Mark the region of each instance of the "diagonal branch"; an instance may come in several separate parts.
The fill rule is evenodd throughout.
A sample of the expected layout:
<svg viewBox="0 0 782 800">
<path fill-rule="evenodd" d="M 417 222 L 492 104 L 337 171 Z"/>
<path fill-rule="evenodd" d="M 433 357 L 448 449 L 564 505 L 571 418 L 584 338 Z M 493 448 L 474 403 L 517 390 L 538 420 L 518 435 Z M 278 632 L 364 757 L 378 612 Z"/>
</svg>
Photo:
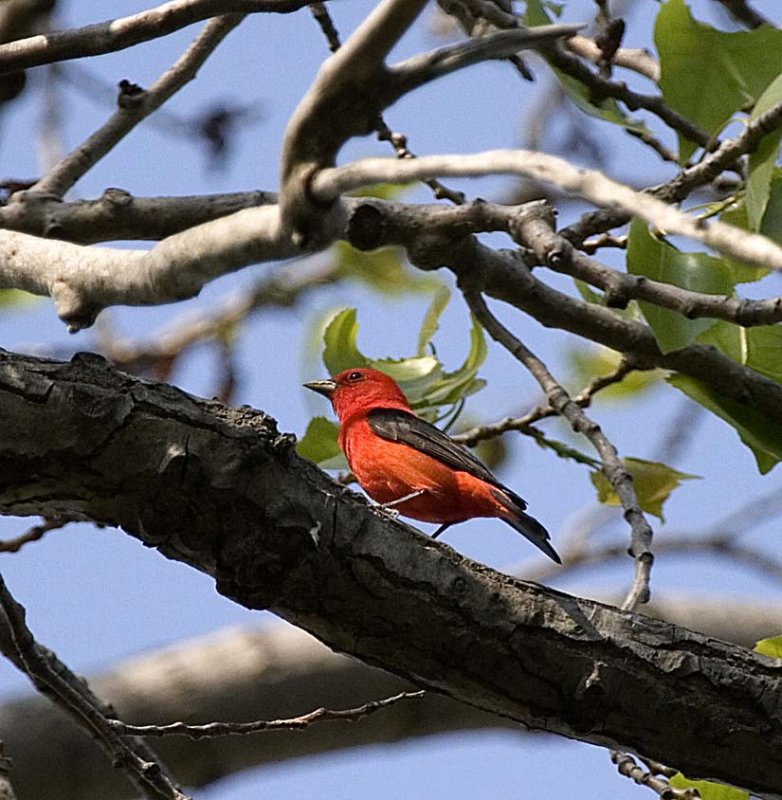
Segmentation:
<svg viewBox="0 0 782 800">
<path fill-rule="evenodd" d="M 112 712 L 89 689 L 84 681 L 76 676 L 50 652 L 36 642 L 25 621 L 25 610 L 11 595 L 2 577 L 0 575 L 0 607 L 5 618 L 10 640 L 2 642 L 4 652 L 19 668 L 23 670 L 39 689 L 76 720 L 96 738 L 112 762 L 121 768 L 143 796 L 155 800 L 188 800 L 149 747 L 141 740 L 115 731 L 109 721 Z"/>
<path fill-rule="evenodd" d="M 542 361 L 492 315 L 480 293 L 466 288 L 464 296 L 472 312 L 492 338 L 506 348 L 516 359 L 520 361 L 539 383 L 553 409 L 569 422 L 573 430 L 584 435 L 591 443 L 600 457 L 602 471 L 618 496 L 624 510 L 624 516 L 631 528 L 631 540 L 630 553 L 635 560 L 635 572 L 632 586 L 622 606 L 626 609 L 634 609 L 640 604 L 648 602 L 650 594 L 649 580 L 653 559 L 651 548 L 652 530 L 640 507 L 631 476 L 619 457 L 615 447 L 598 425 L 589 418 L 581 406 L 572 401 L 565 389 L 556 380 Z"/>
<path fill-rule="evenodd" d="M 494 150 L 470 155 L 439 155 L 404 161 L 379 158 L 368 158 L 340 167 L 324 169 L 314 176 L 311 182 L 312 196 L 321 204 L 332 202 L 341 195 L 362 186 L 380 182 L 404 182 L 442 176 L 459 177 L 479 177 L 494 174 L 516 174 L 540 180 L 582 197 L 596 205 L 638 216 L 665 232 L 681 235 L 700 242 L 738 260 L 782 270 L 782 249 L 765 236 L 748 232 L 722 222 L 697 220 L 649 194 L 636 191 L 605 176 L 601 172 L 577 167 L 559 158 L 542 153 L 519 150 Z"/>
<path fill-rule="evenodd" d="M 231 13 L 290 13 L 307 6 L 307 0 L 172 0 L 130 16 L 98 23 L 75 29 L 35 36 L 0 45 L 0 74 L 61 61 L 99 55 L 125 49 L 142 42 L 168 35 L 182 28 L 217 15 Z"/>
<path fill-rule="evenodd" d="M 201 66 L 230 31 L 234 29 L 245 17 L 241 14 L 228 14 L 210 20 L 177 61 L 146 91 L 120 98 L 119 108 L 106 123 L 73 151 L 67 155 L 44 177 L 30 191 L 59 196 L 63 195 L 141 121 L 151 114 L 186 84 L 194 79 Z"/>
<path fill-rule="evenodd" d="M 0 511 L 19 515 L 72 511 L 99 522 L 116 525 L 167 555 L 215 577 L 218 591 L 249 608 L 268 608 L 341 650 L 433 690 L 518 723 L 605 746 L 625 748 L 678 767 L 694 778 L 707 776 L 744 786 L 756 793 L 778 797 L 782 778 L 782 715 L 778 702 L 780 675 L 773 663 L 748 651 L 628 612 L 502 575 L 387 517 L 293 454 L 291 437 L 280 436 L 272 419 L 246 407 L 234 409 L 118 373 L 101 359 L 83 354 L 68 365 L 0 353 L 0 412 L 13 432 L 0 453 Z M 666 708 L 666 726 L 659 725 L 659 708 Z M 51 432 L 42 448 L 40 430 Z"/>
</svg>

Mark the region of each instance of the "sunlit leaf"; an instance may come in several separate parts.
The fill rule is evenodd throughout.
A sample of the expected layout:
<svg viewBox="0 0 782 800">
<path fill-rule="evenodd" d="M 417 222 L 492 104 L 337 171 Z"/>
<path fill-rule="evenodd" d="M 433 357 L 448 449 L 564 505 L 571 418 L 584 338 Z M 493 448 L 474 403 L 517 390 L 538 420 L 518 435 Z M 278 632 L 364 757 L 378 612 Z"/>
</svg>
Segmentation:
<svg viewBox="0 0 782 800">
<path fill-rule="evenodd" d="M 745 365 L 782 384 L 782 325 L 758 326 L 746 328 L 722 320 L 712 321 L 712 325 L 698 338 L 699 342 L 712 345 L 736 362 Z"/>
<path fill-rule="evenodd" d="M 643 221 L 636 219 L 631 222 L 627 254 L 627 272 L 696 292 L 729 296 L 733 294 L 732 271 L 731 265 L 720 259 L 704 253 L 690 253 L 682 252 L 666 242 L 652 235 Z M 677 312 L 651 303 L 639 302 L 640 306 L 661 350 L 665 353 L 685 347 L 713 324 L 713 320 L 708 318 L 689 319 Z"/>
<path fill-rule="evenodd" d="M 670 786 L 676 789 L 685 789 L 690 788 L 698 790 L 701 800 L 749 800 L 749 794 L 742 790 L 729 786 L 708 781 L 690 781 L 679 773 L 669 780 Z"/>
<path fill-rule="evenodd" d="M 408 291 L 429 291 L 438 284 L 435 278 L 410 269 L 406 264 L 403 249 L 398 247 L 386 247 L 368 252 L 360 251 L 344 241 L 338 241 L 333 246 L 332 252 L 336 262 L 335 271 L 339 277 L 357 279 L 386 294 L 392 294 Z"/>
<path fill-rule="evenodd" d="M 327 464 L 328 468 L 337 469 L 347 468 L 347 464 L 338 445 L 338 424 L 318 415 L 311 420 L 304 435 L 296 444 L 297 454 L 321 465 Z"/>
<path fill-rule="evenodd" d="M 782 635 L 778 635 L 773 637 L 763 639 L 758 641 L 754 648 L 755 652 L 773 658 L 782 658 Z"/>
<path fill-rule="evenodd" d="M 590 345 L 585 347 L 579 345 L 571 348 L 568 353 L 568 359 L 573 377 L 573 391 L 578 391 L 594 378 L 611 374 L 619 365 L 622 356 L 615 351 L 601 345 Z M 664 374 L 663 370 L 656 369 L 652 370 L 638 370 L 630 372 L 619 382 L 600 390 L 597 398 L 615 400 L 632 398 L 642 392 L 658 384 Z"/>
<path fill-rule="evenodd" d="M 425 355 L 427 347 L 438 329 L 440 316 L 441 316 L 450 299 L 450 290 L 445 286 L 441 286 L 435 293 L 424 317 L 419 333 L 417 351 L 417 355 L 421 356 Z"/>
<path fill-rule="evenodd" d="M 769 201 L 771 183 L 782 137 L 782 130 L 776 129 L 765 136 L 755 150 L 749 156 L 746 189 L 746 203 L 749 224 L 754 232 L 759 230 Z M 751 122 L 782 101 L 782 75 L 779 75 L 766 89 L 756 103 L 750 116 Z"/>
<path fill-rule="evenodd" d="M 334 315 L 325 330 L 323 338 L 324 342 L 323 361 L 330 375 L 334 375 L 346 369 L 353 367 L 364 367 L 369 365 L 368 360 L 359 351 L 356 344 L 358 328 L 355 309 L 343 309 Z"/>
<path fill-rule="evenodd" d="M 552 70 L 556 76 L 562 88 L 577 108 L 589 115 L 604 121 L 621 126 L 637 135 L 651 134 L 649 128 L 641 121 L 629 117 L 614 98 L 610 97 L 595 99 L 590 88 L 581 81 L 576 78 L 559 70 L 552 66 Z M 553 21 L 552 16 L 559 16 L 551 5 L 541 0 L 527 0 L 527 8 L 525 16 L 525 23 L 531 27 L 548 24 Z M 553 13 L 548 13 L 547 8 Z"/>
<path fill-rule="evenodd" d="M 454 372 L 446 372 L 435 355 L 418 355 L 405 358 L 369 358 L 358 349 L 357 342 L 358 323 L 355 309 L 343 309 L 334 314 L 325 329 L 323 336 L 324 344 L 323 361 L 331 376 L 351 367 L 372 367 L 383 371 L 397 381 L 413 407 L 429 420 L 438 416 L 437 409 L 443 406 L 452 406 L 464 398 L 480 390 L 486 383 L 475 376 L 486 357 L 487 350 L 482 328 L 473 318 L 470 334 L 470 348 L 462 365 Z M 440 292 L 433 300 L 424 323 L 429 329 L 436 328 L 437 319 L 448 299 L 445 292 Z M 424 332 L 419 338 L 419 349 L 422 342 L 426 345 L 434 330 L 430 333 Z"/>
<path fill-rule="evenodd" d="M 662 509 L 663 504 L 682 481 L 697 478 L 698 476 L 680 472 L 662 463 L 632 458 L 627 458 L 622 461 L 632 477 L 639 504 L 642 510 L 664 520 Z M 598 492 L 598 500 L 603 504 L 618 506 L 620 501 L 613 488 L 602 472 L 595 471 L 590 474 L 591 479 Z"/>
<path fill-rule="evenodd" d="M 43 298 L 25 291 L 17 289 L 2 289 L 0 292 L 0 307 L 6 308 L 10 308 L 14 307 L 19 308 L 43 300 Z"/>
<path fill-rule="evenodd" d="M 660 59 L 661 73 L 660 85 L 665 103 L 710 135 L 717 134 L 737 110 L 751 107 L 767 87 L 782 71 L 782 31 L 768 26 L 762 26 L 751 31 L 723 32 L 695 20 L 683 0 L 666 0 L 657 15 L 654 37 Z M 685 163 L 699 146 L 679 134 L 680 162 Z"/>
<path fill-rule="evenodd" d="M 668 377 L 667 381 L 676 388 L 735 428 L 742 442 L 750 448 L 754 455 L 760 472 L 764 475 L 782 459 L 782 426 L 770 419 L 760 411 L 718 394 L 709 387 L 693 378 L 682 374 L 675 374 Z"/>
<path fill-rule="evenodd" d="M 422 399 L 429 405 L 435 406 L 453 404 L 461 398 L 471 395 L 483 388 L 485 382 L 476 378 L 477 373 L 485 360 L 487 353 L 487 349 L 483 329 L 476 319 L 472 318 L 472 323 L 470 333 L 470 348 L 464 362 L 455 372 L 444 372 L 437 382 L 433 382 Z"/>
</svg>

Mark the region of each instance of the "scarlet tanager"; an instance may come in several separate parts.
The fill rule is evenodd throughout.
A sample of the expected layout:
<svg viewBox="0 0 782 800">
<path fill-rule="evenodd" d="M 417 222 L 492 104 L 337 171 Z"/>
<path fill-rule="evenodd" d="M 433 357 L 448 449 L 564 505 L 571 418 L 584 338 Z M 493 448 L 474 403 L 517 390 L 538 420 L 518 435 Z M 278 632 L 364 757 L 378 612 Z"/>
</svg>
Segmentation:
<svg viewBox="0 0 782 800">
<path fill-rule="evenodd" d="M 554 561 L 561 564 L 560 558 L 549 542 L 549 533 L 538 521 L 525 512 L 527 504 L 521 497 L 502 484 L 478 459 L 440 430 L 414 413 L 402 391 L 392 378 L 377 370 L 368 368 L 346 369 L 331 379 L 307 382 L 304 386 L 329 398 L 340 421 L 339 443 L 358 482 L 371 498 L 386 508 L 393 508 L 413 519 L 442 524 L 432 537 L 437 538 L 448 526 L 476 517 L 498 517 L 522 534 Z"/>
</svg>

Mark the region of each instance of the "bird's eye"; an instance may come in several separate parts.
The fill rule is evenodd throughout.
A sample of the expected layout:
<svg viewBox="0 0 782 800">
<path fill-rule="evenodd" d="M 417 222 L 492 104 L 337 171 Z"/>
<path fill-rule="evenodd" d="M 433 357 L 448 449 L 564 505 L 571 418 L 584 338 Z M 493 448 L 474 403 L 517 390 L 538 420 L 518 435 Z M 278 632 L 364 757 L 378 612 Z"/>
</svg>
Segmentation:
<svg viewBox="0 0 782 800">
<path fill-rule="evenodd" d="M 347 379 L 350 382 L 356 382 L 362 380 L 363 376 L 361 372 L 357 371 L 354 371 L 348 374 Z"/>
</svg>

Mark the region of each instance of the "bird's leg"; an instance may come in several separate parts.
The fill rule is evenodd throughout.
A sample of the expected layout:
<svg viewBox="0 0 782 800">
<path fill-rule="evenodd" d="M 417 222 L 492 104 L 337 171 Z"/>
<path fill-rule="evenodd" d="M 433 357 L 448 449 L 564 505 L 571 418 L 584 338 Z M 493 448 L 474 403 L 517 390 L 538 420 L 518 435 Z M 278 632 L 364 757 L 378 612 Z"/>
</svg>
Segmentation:
<svg viewBox="0 0 782 800">
<path fill-rule="evenodd" d="M 430 539 L 436 539 L 446 530 L 455 523 L 444 523 L 439 526 L 437 530 L 431 535 Z"/>
<path fill-rule="evenodd" d="M 380 505 L 381 508 L 387 511 L 391 511 L 398 515 L 398 511 L 394 512 L 395 506 L 425 494 L 425 490 L 417 490 L 395 500 Z"/>
</svg>

